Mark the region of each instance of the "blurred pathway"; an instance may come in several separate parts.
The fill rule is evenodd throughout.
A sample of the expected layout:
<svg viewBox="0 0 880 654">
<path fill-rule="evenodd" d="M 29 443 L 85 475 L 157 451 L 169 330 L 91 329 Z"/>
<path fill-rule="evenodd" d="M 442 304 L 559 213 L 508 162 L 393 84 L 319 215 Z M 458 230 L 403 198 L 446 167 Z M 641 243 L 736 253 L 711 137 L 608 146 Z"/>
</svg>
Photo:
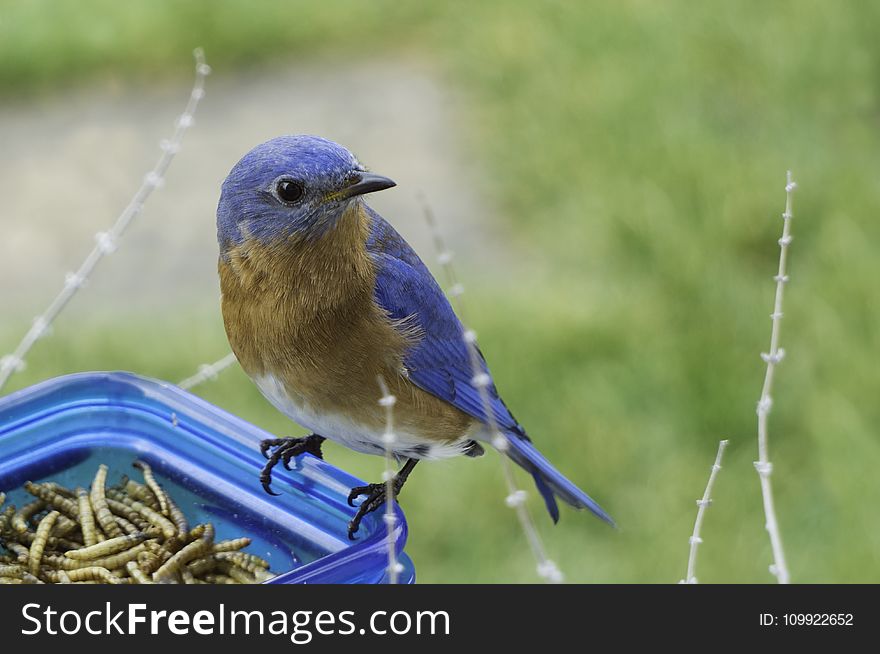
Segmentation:
<svg viewBox="0 0 880 654">
<path fill-rule="evenodd" d="M 499 265 L 504 255 L 488 205 L 479 196 L 480 173 L 465 154 L 456 117 L 464 109 L 430 72 L 416 65 L 379 61 L 373 63 L 296 65 L 246 72 L 216 70 L 208 80 L 206 97 L 163 188 L 157 191 L 114 255 L 100 264 L 93 281 L 72 308 L 72 312 L 136 310 L 161 306 L 178 307 L 194 301 L 215 302 L 217 294 L 214 216 L 220 184 L 233 164 L 255 144 L 283 133 L 315 133 L 337 140 L 354 151 L 369 168 L 396 179 L 398 188 L 371 197 L 370 203 L 388 218 L 436 271 L 433 251 L 416 194 L 427 193 L 445 234 L 463 259 L 476 266 Z M 173 122 L 187 101 L 189 78 L 167 85 L 140 89 L 116 83 L 67 92 L 32 105 L 0 106 L 0 315 L 17 317 L 41 310 L 60 287 L 64 273 L 78 265 L 93 243 L 93 233 L 108 228 L 159 154 L 158 142 L 170 134 Z"/>
</svg>

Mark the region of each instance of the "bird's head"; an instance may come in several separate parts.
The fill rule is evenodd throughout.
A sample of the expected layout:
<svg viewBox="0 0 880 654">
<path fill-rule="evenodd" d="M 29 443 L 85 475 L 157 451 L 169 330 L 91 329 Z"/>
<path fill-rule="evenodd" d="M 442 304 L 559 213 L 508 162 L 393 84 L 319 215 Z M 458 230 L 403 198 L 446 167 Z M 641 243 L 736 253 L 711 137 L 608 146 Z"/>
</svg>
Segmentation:
<svg viewBox="0 0 880 654">
<path fill-rule="evenodd" d="M 336 143 L 320 137 L 303 135 L 277 137 L 252 149 L 235 165 L 223 183 L 217 214 L 218 240 L 222 251 L 251 238 L 268 244 L 295 236 L 318 238 L 335 223 L 349 204 L 364 194 L 396 186 L 392 180 L 366 171 L 351 152 Z"/>
</svg>

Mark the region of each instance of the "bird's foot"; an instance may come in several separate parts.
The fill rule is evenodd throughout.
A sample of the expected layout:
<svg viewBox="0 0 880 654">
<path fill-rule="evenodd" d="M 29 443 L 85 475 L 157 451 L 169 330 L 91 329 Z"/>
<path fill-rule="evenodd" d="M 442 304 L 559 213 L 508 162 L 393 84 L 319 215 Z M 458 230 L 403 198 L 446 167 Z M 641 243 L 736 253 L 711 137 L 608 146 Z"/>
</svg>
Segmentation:
<svg viewBox="0 0 880 654">
<path fill-rule="evenodd" d="M 280 462 L 290 471 L 290 460 L 304 453 L 310 453 L 323 460 L 321 446 L 325 439 L 324 437 L 316 434 L 312 434 L 305 437 L 293 438 L 265 439 L 260 444 L 260 451 L 267 461 L 260 474 L 260 482 L 265 492 L 271 495 L 280 495 L 270 489 L 272 469 Z"/>
<path fill-rule="evenodd" d="M 364 486 L 356 487 L 352 489 L 348 497 L 348 502 L 350 506 L 354 506 L 354 500 L 361 495 L 365 495 L 366 497 L 359 506 L 356 514 L 349 523 L 348 528 L 348 536 L 350 540 L 354 540 L 362 519 L 368 514 L 380 508 L 387 501 L 387 491 L 385 483 L 374 483 Z M 396 499 L 397 494 L 395 491 L 394 495 Z"/>
<path fill-rule="evenodd" d="M 354 540 L 362 520 L 365 516 L 381 507 L 387 500 L 387 488 L 385 483 L 372 483 L 364 486 L 354 487 L 348 495 L 348 504 L 353 507 L 355 499 L 362 495 L 366 496 L 359 506 L 357 512 L 348 525 L 348 536 L 350 540 Z M 410 473 L 417 463 L 417 459 L 409 459 L 400 471 L 391 481 L 391 488 L 393 499 L 397 498 Z"/>
</svg>

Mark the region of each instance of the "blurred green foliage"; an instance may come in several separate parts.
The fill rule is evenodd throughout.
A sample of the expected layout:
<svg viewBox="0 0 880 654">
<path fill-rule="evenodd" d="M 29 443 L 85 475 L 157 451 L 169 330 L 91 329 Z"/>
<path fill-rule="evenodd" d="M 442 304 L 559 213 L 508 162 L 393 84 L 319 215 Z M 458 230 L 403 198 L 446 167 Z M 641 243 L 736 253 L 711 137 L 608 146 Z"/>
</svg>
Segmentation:
<svg viewBox="0 0 880 654">
<path fill-rule="evenodd" d="M 778 374 L 769 429 L 777 505 L 793 579 L 800 582 L 880 582 L 880 486 L 877 281 L 879 277 L 880 44 L 875 35 L 880 5 L 866 3 L 514 2 L 134 2 L 0 2 L 0 91 L 4 95 L 35 93 L 111 71 L 148 79 L 182 70 L 193 44 L 204 45 L 215 68 L 257 65 L 270 59 L 333 55 L 375 57 L 413 54 L 434 60 L 470 101 L 466 140 L 490 176 L 488 192 L 510 225 L 510 246 L 521 262 L 497 287 L 479 277 L 472 261 L 467 274 L 474 325 L 506 400 L 549 458 L 605 505 L 621 526 L 617 531 L 567 509 L 554 529 L 533 497 L 531 506 L 552 555 L 572 582 L 675 582 L 684 575 L 689 532 L 719 439 L 732 440 L 704 531 L 697 576 L 704 582 L 768 582 L 770 557 L 756 472 L 755 406 L 764 372 L 758 353 L 767 348 L 785 170 L 791 166 L 799 183 L 782 342 L 788 354 Z M 504 507 L 500 468 L 491 456 L 421 466 L 401 498 L 411 526 L 409 550 L 422 581 L 535 581 L 534 566 L 512 513 Z M 226 351 L 216 306 L 145 327 L 134 318 L 94 321 L 39 343 L 14 388 L 75 369 L 127 369 L 176 381 Z M 279 434 L 296 434 L 237 369 L 199 390 L 206 398 Z M 332 447 L 329 459 L 363 477 L 376 478 L 382 462 Z M 13 344 L 22 325 L 4 319 L 0 343 Z"/>
</svg>

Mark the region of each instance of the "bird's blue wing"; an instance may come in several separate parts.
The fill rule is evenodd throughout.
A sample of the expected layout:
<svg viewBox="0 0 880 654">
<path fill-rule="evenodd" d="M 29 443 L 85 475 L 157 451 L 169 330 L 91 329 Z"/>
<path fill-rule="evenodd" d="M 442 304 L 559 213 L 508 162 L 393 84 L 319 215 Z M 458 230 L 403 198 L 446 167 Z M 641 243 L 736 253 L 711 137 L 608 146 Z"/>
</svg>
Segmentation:
<svg viewBox="0 0 880 654">
<path fill-rule="evenodd" d="M 448 402 L 462 411 L 480 420 L 486 421 L 486 413 L 479 390 L 471 383 L 474 374 L 468 349 L 463 337 L 463 328 L 444 293 L 420 258 L 395 230 L 376 214 L 372 214 L 372 228 L 367 248 L 374 260 L 377 276 L 373 299 L 395 320 L 406 320 L 421 333 L 421 337 L 405 356 L 404 363 L 408 371 L 410 381 L 424 390 Z M 520 427 L 499 397 L 494 384 L 490 382 L 488 389 L 492 414 L 500 429 L 521 432 Z M 481 372 L 489 374 L 485 361 L 477 351 Z"/>
<path fill-rule="evenodd" d="M 479 390 L 473 383 L 474 372 L 461 324 L 445 295 L 425 265 L 406 242 L 384 219 L 370 209 L 371 227 L 366 246 L 376 266 L 375 302 L 395 321 L 404 321 L 421 332 L 419 341 L 403 356 L 409 378 L 416 386 L 446 401 L 476 419 L 487 422 L 486 410 Z M 587 508 L 602 519 L 613 524 L 609 515 L 591 498 L 561 474 L 538 452 L 499 396 L 491 377 L 488 389 L 490 410 L 498 427 L 508 440 L 507 455 L 531 474 L 554 522 L 560 518 L 555 496 L 578 508 Z M 488 367 L 477 349 L 478 363 L 481 372 L 489 375 Z"/>
</svg>

